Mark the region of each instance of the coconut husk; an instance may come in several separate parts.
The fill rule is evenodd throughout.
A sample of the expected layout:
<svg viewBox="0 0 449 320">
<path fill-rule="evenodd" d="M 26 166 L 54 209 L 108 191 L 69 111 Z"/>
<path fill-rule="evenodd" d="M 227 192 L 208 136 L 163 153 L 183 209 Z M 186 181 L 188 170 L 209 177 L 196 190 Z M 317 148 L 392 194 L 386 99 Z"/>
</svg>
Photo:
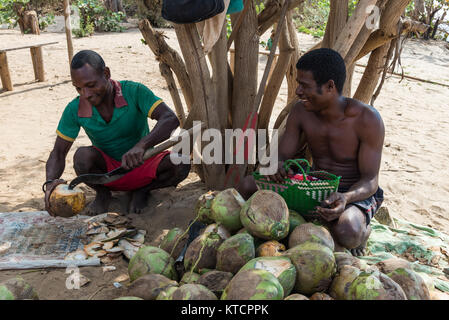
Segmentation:
<svg viewBox="0 0 449 320">
<path fill-rule="evenodd" d="M 231 232 L 235 232 L 242 228 L 242 224 L 240 220 L 240 211 L 245 201 L 241 195 L 239 194 L 237 190 L 233 188 L 229 188 L 218 193 L 212 201 L 211 204 L 211 215 L 213 220 L 217 223 L 222 224 L 225 228 Z"/>
<path fill-rule="evenodd" d="M 334 252 L 334 254 L 337 266 L 337 271 L 339 271 L 346 265 L 352 266 L 358 269 L 362 269 L 362 265 L 360 259 L 357 258 L 350 254 L 343 252 Z"/>
<path fill-rule="evenodd" d="M 289 211 L 285 200 L 278 194 L 272 191 L 266 190 L 259 190 L 251 196 L 241 209 L 240 214 L 240 218 L 243 225 L 248 231 L 253 236 L 268 240 L 280 240 L 287 237 L 289 229 Z"/>
<path fill-rule="evenodd" d="M 410 269 L 399 268 L 387 274 L 392 280 L 399 284 L 404 291 L 406 295 L 408 300 L 430 300 L 430 294 L 425 282 L 419 274 Z"/>
<path fill-rule="evenodd" d="M 300 214 L 293 210 L 289 210 L 289 234 L 298 226 L 307 222 L 304 217 L 303 218 Z"/>
<path fill-rule="evenodd" d="M 200 269 L 205 268 L 214 269 L 216 265 L 216 260 L 217 250 L 223 241 L 223 240 L 218 234 L 214 233 L 205 233 L 193 240 L 187 249 L 184 258 L 184 266 L 186 271 L 190 271 L 193 267 L 193 271 L 196 272 Z"/>
<path fill-rule="evenodd" d="M 277 241 L 273 240 L 262 243 L 256 250 L 256 257 L 275 256 L 282 256 L 286 249 L 285 245 Z"/>
<path fill-rule="evenodd" d="M 329 291 L 329 295 L 335 299 L 340 300 L 349 300 L 349 288 L 353 281 L 358 277 L 361 272 L 359 269 L 350 265 L 343 265 L 339 270 L 332 282 Z"/>
<path fill-rule="evenodd" d="M 158 274 L 148 274 L 143 276 L 132 282 L 128 289 L 128 294 L 131 296 L 139 297 L 145 300 L 155 300 L 161 291 L 165 290 L 169 287 L 177 287 L 178 283 L 162 275 Z"/>
<path fill-rule="evenodd" d="M 382 273 L 388 274 L 388 273 L 392 272 L 397 269 L 402 268 L 407 269 L 411 269 L 411 263 L 408 261 L 403 259 L 397 258 L 391 258 L 383 261 L 378 262 L 376 265 Z"/>
<path fill-rule="evenodd" d="M 195 216 L 197 216 L 199 221 L 205 224 L 211 224 L 215 221 L 212 218 L 211 205 L 213 200 L 219 192 L 217 191 L 208 191 L 208 192 L 200 196 L 197 201 L 195 205 L 195 209 L 194 210 Z"/>
<path fill-rule="evenodd" d="M 203 285 L 214 293 L 218 297 L 220 297 L 233 276 L 233 274 L 229 272 L 214 270 L 206 273 L 200 276 L 197 283 Z"/>
<path fill-rule="evenodd" d="M 217 250 L 216 260 L 217 259 L 216 265 L 216 269 L 220 271 L 230 272 L 234 274 L 238 272 L 242 266 L 255 257 L 255 252 L 254 241 L 252 236 L 246 233 L 240 233 L 242 234 L 237 234 L 224 241 Z"/>
<path fill-rule="evenodd" d="M 159 247 L 170 254 L 173 259 L 177 259 L 179 256 L 188 239 L 188 235 L 183 229 L 179 228 L 172 228 L 166 235 L 162 240 Z"/>
<path fill-rule="evenodd" d="M 23 278 L 19 277 L 14 277 L 16 278 L 9 279 L 0 283 L 0 300 L 39 300 L 38 294 L 31 285 L 26 282 Z"/>
<path fill-rule="evenodd" d="M 299 245 L 308 241 L 313 242 L 319 243 L 328 247 L 334 252 L 334 242 L 332 237 L 329 231 L 325 228 L 321 226 L 318 226 L 312 223 L 306 223 L 298 226 L 293 230 L 289 237 L 289 241 L 288 242 L 289 248 L 293 248 L 294 246 Z"/>
<path fill-rule="evenodd" d="M 142 246 L 132 258 L 129 263 L 128 268 L 128 272 L 130 276 L 130 280 L 134 281 L 140 277 L 149 274 L 161 274 L 168 278 L 173 280 L 177 280 L 177 273 L 174 267 L 174 259 L 170 257 L 168 253 L 161 249 L 156 247 L 150 246 Z"/>
<path fill-rule="evenodd" d="M 334 300 L 333 298 L 325 293 L 317 292 L 318 293 L 314 293 L 310 298 L 310 300 Z"/>
<path fill-rule="evenodd" d="M 406 294 L 400 286 L 385 274 L 377 272 L 371 273 L 362 272 L 351 284 L 348 291 L 350 300 L 407 300 Z"/>
<path fill-rule="evenodd" d="M 288 296 L 283 300 L 309 300 L 309 298 L 303 295 L 299 294 L 293 294 Z"/>
<path fill-rule="evenodd" d="M 283 300 L 284 294 L 282 286 L 276 277 L 271 273 L 265 270 L 257 269 L 251 269 L 247 270 L 242 270 L 234 276 L 225 289 L 221 298 L 221 300 Z"/>
<path fill-rule="evenodd" d="M 204 286 L 199 284 L 185 284 L 180 287 L 171 294 L 171 300 L 218 300 L 214 293 L 208 289 Z"/>
<path fill-rule="evenodd" d="M 197 283 L 200 277 L 200 274 L 193 272 L 186 272 L 183 276 L 179 283 L 180 287 L 182 285 L 191 283 L 192 284 Z"/>
</svg>

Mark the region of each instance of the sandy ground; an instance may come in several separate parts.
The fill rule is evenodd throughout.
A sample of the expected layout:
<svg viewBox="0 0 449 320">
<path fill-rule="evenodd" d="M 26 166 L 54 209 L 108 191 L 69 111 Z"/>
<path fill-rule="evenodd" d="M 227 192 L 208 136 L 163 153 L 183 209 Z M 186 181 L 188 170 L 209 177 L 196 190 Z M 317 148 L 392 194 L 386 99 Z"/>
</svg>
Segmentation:
<svg viewBox="0 0 449 320">
<path fill-rule="evenodd" d="M 449 172 L 446 162 L 449 157 L 449 115 L 447 111 L 449 92 L 447 87 L 413 81 L 392 77 L 387 80 L 375 106 L 380 112 L 385 123 L 386 135 L 379 183 L 385 190 L 385 204 L 393 216 L 431 227 L 449 233 L 448 193 Z M 45 209 L 41 187 L 45 179 L 45 164 L 55 140 L 55 131 L 61 114 L 67 103 L 77 95 L 70 81 L 65 35 L 61 33 L 44 33 L 39 36 L 24 35 L 12 30 L 0 30 L 0 48 L 55 41 L 60 43 L 44 47 L 44 57 L 46 81 L 41 83 L 35 82 L 29 50 L 14 51 L 7 53 L 14 91 L 10 92 L 0 91 L 0 212 L 37 211 Z M 74 39 L 75 50 L 90 49 L 98 51 L 111 69 L 113 78 L 118 80 L 127 79 L 141 82 L 148 86 L 169 105 L 173 104 L 165 82 L 159 72 L 158 64 L 148 47 L 142 44 L 140 32 L 135 28 L 122 33 L 97 34 L 88 38 Z M 135 226 L 149 231 L 146 242 L 150 244 L 157 243 L 164 231 L 175 226 L 185 226 L 193 217 L 193 206 L 198 196 L 207 190 L 195 174 L 191 173 L 188 178 L 176 188 L 170 188 L 153 192 L 146 210 L 142 215 L 130 215 Z M 34 286 L 42 299 L 110 299 L 124 294 L 123 290 L 112 287 L 112 279 L 126 272 L 127 263 L 123 260 L 118 262 L 116 271 L 104 273 L 100 268 L 82 268 L 82 274 L 91 279 L 90 283 L 79 290 L 68 290 L 65 286 L 67 275 L 64 270 L 0 271 L 0 281 L 15 275 L 20 274 Z M 426 42 L 412 40 L 407 43 L 402 59 L 405 74 L 449 84 L 449 53 L 444 43 Z M 63 178 L 69 181 L 75 177 L 72 158 L 77 147 L 91 144 L 82 130 L 69 153 Z M 126 213 L 128 195 L 124 193 L 115 193 L 110 211 Z M 286 102 L 287 91 L 285 82 L 276 103 L 271 125 Z M 300 42 L 305 50 L 310 47 L 318 40 L 300 33 Z M 173 30 L 165 30 L 168 43 L 180 51 Z M 361 76 L 362 68 L 357 68 L 353 81 L 357 84 Z M 262 56 L 259 72 L 261 78 L 266 57 Z M 90 202 L 94 194 L 84 186 Z"/>
</svg>

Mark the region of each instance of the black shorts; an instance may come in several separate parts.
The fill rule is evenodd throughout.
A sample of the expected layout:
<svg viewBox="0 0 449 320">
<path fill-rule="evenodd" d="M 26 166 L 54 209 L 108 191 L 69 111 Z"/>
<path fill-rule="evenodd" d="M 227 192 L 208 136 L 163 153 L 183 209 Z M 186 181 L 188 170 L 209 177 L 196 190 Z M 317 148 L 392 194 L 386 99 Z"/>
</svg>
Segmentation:
<svg viewBox="0 0 449 320">
<path fill-rule="evenodd" d="M 352 205 L 356 206 L 357 207 L 364 213 L 366 217 L 366 222 L 368 226 L 370 222 L 373 217 L 380 207 L 383 202 L 384 198 L 383 194 L 383 190 L 379 187 L 374 195 L 364 200 L 359 201 L 348 204 L 347 206 Z M 339 190 L 339 192 L 346 192 L 343 190 Z"/>
</svg>

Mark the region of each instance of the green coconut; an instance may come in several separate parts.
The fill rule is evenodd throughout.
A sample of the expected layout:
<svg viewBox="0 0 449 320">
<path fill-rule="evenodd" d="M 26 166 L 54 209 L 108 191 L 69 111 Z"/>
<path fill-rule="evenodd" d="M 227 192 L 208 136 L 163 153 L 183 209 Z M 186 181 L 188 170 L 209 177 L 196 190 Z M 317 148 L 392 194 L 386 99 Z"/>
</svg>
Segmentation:
<svg viewBox="0 0 449 320">
<path fill-rule="evenodd" d="M 188 239 L 188 234 L 182 229 L 177 227 L 170 230 L 162 240 L 158 247 L 169 253 L 172 253 L 171 256 L 173 259 L 177 259 L 179 256 Z M 176 248 L 173 250 L 174 246 Z"/>
<path fill-rule="evenodd" d="M 304 217 L 303 217 L 297 212 L 293 210 L 289 210 L 289 234 L 298 226 L 307 222 Z"/>
<path fill-rule="evenodd" d="M 288 244 L 290 249 L 294 247 L 305 242 L 314 242 L 322 244 L 328 247 L 333 251 L 334 249 L 334 242 L 332 237 L 328 230 L 322 226 L 318 226 L 312 223 L 306 223 L 300 225 L 296 227 L 290 235 Z"/>
<path fill-rule="evenodd" d="M 130 296 L 125 296 L 123 297 L 116 298 L 113 300 L 145 300 L 143 299 L 138 297 Z"/>
<path fill-rule="evenodd" d="M 347 265 L 352 266 L 358 269 L 362 269 L 362 264 L 361 260 L 355 257 L 351 254 L 349 254 L 345 252 L 334 252 L 334 254 L 337 266 L 337 271 L 342 270 L 343 266 Z"/>
<path fill-rule="evenodd" d="M 274 275 L 282 286 L 283 290 L 285 296 L 289 295 L 293 288 L 295 284 L 296 274 L 296 268 L 288 257 L 260 257 L 253 259 L 247 263 L 241 268 L 239 272 L 246 270 L 257 269 L 268 271 Z"/>
<path fill-rule="evenodd" d="M 216 269 L 220 271 L 230 272 L 234 274 L 238 272 L 243 265 L 255 257 L 255 252 L 254 241 L 253 237 L 249 234 L 245 233 L 240 233 L 242 234 L 237 234 L 224 241 L 220 246 L 217 251 L 217 260 Z"/>
<path fill-rule="evenodd" d="M 268 240 L 280 240 L 287 237 L 289 229 L 289 213 L 287 205 L 284 199 L 278 194 L 272 191 L 266 190 L 259 190 L 251 196 L 242 208 L 240 214 L 240 218 L 243 225 L 249 232 L 253 236 Z"/>
<path fill-rule="evenodd" d="M 221 297 L 221 300 L 282 300 L 284 296 L 283 287 L 275 276 L 271 272 L 260 269 L 249 269 L 247 270 L 243 270 L 239 272 L 234 276 L 225 289 Z"/>
<path fill-rule="evenodd" d="M 208 192 L 200 196 L 197 201 L 195 207 L 194 211 L 196 216 L 198 217 L 198 221 L 199 221 L 205 224 L 210 224 L 214 222 L 212 215 L 211 209 L 212 201 L 216 196 L 219 192 L 217 191 L 208 191 Z"/>
<path fill-rule="evenodd" d="M 223 226 L 219 224 L 214 223 L 207 226 L 202 230 L 201 234 L 210 233 L 216 233 L 224 240 L 225 240 L 232 236 L 231 235 L 229 231 Z"/>
<path fill-rule="evenodd" d="M 288 296 L 283 300 L 308 300 L 310 299 L 305 296 L 300 294 L 293 294 Z"/>
<path fill-rule="evenodd" d="M 316 292 L 323 292 L 327 290 L 331 283 L 332 279 L 336 272 L 336 266 L 334 254 L 330 248 L 319 243 L 313 242 L 305 242 L 286 251 L 285 256 L 289 257 L 296 268 L 297 274 L 295 288 L 297 292 L 306 295 L 311 295 Z"/>
<path fill-rule="evenodd" d="M 349 287 L 352 283 L 359 275 L 361 272 L 359 269 L 350 265 L 345 265 L 340 268 L 338 272 L 334 278 L 330 287 L 329 292 L 330 296 L 338 300 L 349 300 Z"/>
<path fill-rule="evenodd" d="M 172 296 L 174 292 L 178 289 L 178 287 L 172 286 L 173 287 L 169 287 L 164 290 L 161 291 L 157 297 L 156 300 L 172 300 Z"/>
<path fill-rule="evenodd" d="M 178 283 L 162 275 L 158 274 L 146 274 L 133 281 L 129 287 L 128 292 L 129 296 L 133 296 L 141 298 L 145 300 L 155 300 L 160 293 L 168 287 L 177 287 Z"/>
<path fill-rule="evenodd" d="M 194 267 L 193 271 L 196 272 L 203 268 L 214 269 L 216 265 L 216 261 L 217 251 L 218 247 L 223 243 L 223 239 L 216 233 L 212 232 L 210 233 L 204 233 L 196 238 L 192 242 L 187 249 L 184 258 L 184 264 L 185 270 L 190 271 Z"/>
<path fill-rule="evenodd" d="M 392 280 L 399 284 L 404 291 L 406 295 L 408 300 L 430 300 L 430 294 L 426 284 L 422 277 L 411 269 L 399 268 L 387 274 Z"/>
<path fill-rule="evenodd" d="M 265 239 L 261 239 L 257 237 L 256 237 L 249 232 L 246 228 L 241 228 L 237 233 L 237 234 L 246 233 L 252 236 L 254 240 L 254 244 L 255 248 L 259 247 L 262 244 L 267 241 Z"/>
<path fill-rule="evenodd" d="M 389 277 L 383 273 L 377 272 L 370 273 L 362 272 L 359 276 L 355 278 L 349 287 L 348 291 L 349 299 L 352 300 L 407 300 L 406 295 L 401 287 Z"/>
<path fill-rule="evenodd" d="M 218 300 L 214 293 L 204 286 L 199 284 L 185 284 L 175 290 L 170 296 L 170 300 Z"/>
<path fill-rule="evenodd" d="M 174 267 L 174 259 L 165 251 L 159 248 L 152 246 L 142 246 L 132 258 L 129 263 L 128 270 L 131 282 L 146 274 L 161 274 L 168 278 L 173 280 L 177 280 L 177 275 L 176 271 Z"/>
<path fill-rule="evenodd" d="M 16 278 L 9 279 L 0 283 L 0 300 L 39 300 L 38 295 L 31 285 L 26 282 L 23 278 L 19 277 L 14 277 Z"/>
<path fill-rule="evenodd" d="M 216 222 L 222 224 L 225 228 L 231 232 L 235 232 L 242 228 L 242 224 L 240 220 L 240 212 L 243 205 L 244 205 L 245 201 L 235 188 L 229 188 L 218 193 L 212 201 L 211 207 L 211 211 L 212 219 Z"/>
<path fill-rule="evenodd" d="M 197 283 L 203 285 L 210 290 L 217 296 L 221 296 L 224 290 L 230 281 L 233 277 L 233 273 L 227 272 L 214 270 L 206 273 L 200 276 Z"/>
<path fill-rule="evenodd" d="M 182 285 L 190 283 L 197 283 L 198 279 L 200 278 L 200 274 L 193 272 L 186 272 L 182 277 L 182 278 L 179 283 L 179 285 Z"/>
</svg>

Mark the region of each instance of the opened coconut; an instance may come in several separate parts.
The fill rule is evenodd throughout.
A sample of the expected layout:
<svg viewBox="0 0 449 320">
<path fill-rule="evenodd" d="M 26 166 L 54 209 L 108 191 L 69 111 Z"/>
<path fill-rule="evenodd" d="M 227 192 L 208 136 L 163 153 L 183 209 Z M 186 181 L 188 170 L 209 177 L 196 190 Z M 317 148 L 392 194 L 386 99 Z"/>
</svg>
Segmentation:
<svg viewBox="0 0 449 320">
<path fill-rule="evenodd" d="M 216 222 L 222 224 L 225 228 L 231 232 L 235 232 L 242 228 L 242 224 L 240 220 L 240 212 L 243 205 L 244 205 L 245 201 L 235 188 L 230 188 L 225 190 L 218 193 L 212 201 L 211 206 L 212 219 Z"/>
<path fill-rule="evenodd" d="M 160 244 L 159 247 L 170 254 L 173 259 L 177 259 L 181 253 L 182 250 L 186 243 L 187 243 L 188 235 L 185 231 L 177 227 L 170 230 L 163 239 Z"/>
<path fill-rule="evenodd" d="M 147 274 L 140 277 L 131 283 L 128 289 L 128 292 L 130 296 L 138 297 L 147 300 L 155 300 L 160 293 L 160 292 L 165 290 L 169 287 L 177 287 L 178 283 L 162 275 L 158 274 Z"/>
<path fill-rule="evenodd" d="M 208 289 L 204 286 L 199 284 L 185 284 L 175 290 L 171 295 L 169 300 L 218 300 L 214 293 Z"/>
<path fill-rule="evenodd" d="M 187 249 L 184 258 L 184 264 L 185 270 L 190 271 L 194 268 L 193 271 L 196 272 L 203 268 L 214 269 L 216 265 L 217 248 L 225 241 L 221 237 L 218 233 L 212 232 L 208 232 L 201 235 L 194 239 Z"/>
<path fill-rule="evenodd" d="M 214 270 L 206 273 L 200 276 L 197 283 L 203 285 L 210 290 L 216 295 L 220 297 L 228 284 L 233 277 L 233 273 L 227 272 Z"/>
<path fill-rule="evenodd" d="M 289 248 L 293 248 L 297 245 L 307 242 L 314 242 L 325 245 L 333 251 L 334 249 L 334 242 L 332 237 L 328 230 L 322 226 L 318 226 L 312 223 L 306 223 L 298 226 L 293 230 L 289 237 Z"/>
<path fill-rule="evenodd" d="M 356 278 L 355 278 L 349 287 L 348 291 L 350 300 L 407 300 L 406 295 L 400 286 L 384 273 L 376 272 L 371 273 L 363 272 Z"/>
<path fill-rule="evenodd" d="M 310 299 L 305 296 L 300 294 L 293 294 L 288 296 L 283 300 L 308 300 Z"/>
<path fill-rule="evenodd" d="M 334 254 L 330 248 L 322 244 L 314 242 L 306 242 L 289 249 L 284 254 L 289 257 L 296 268 L 297 274 L 295 288 L 297 292 L 306 295 L 311 295 L 316 292 L 323 292 L 327 290 L 331 283 L 332 279 L 336 272 L 336 266 Z"/>
<path fill-rule="evenodd" d="M 266 190 L 259 190 L 250 197 L 243 207 L 240 213 L 240 218 L 243 225 L 249 232 L 251 234 L 257 237 L 268 240 L 279 240 L 284 238 L 288 235 L 289 225 L 289 211 L 285 200 L 278 194 L 272 191 Z"/>
<path fill-rule="evenodd" d="M 257 249 L 256 252 L 256 256 L 259 257 L 273 256 L 273 257 L 282 255 L 286 249 L 285 245 L 274 240 L 273 240 L 262 243 Z"/>
<path fill-rule="evenodd" d="M 404 291 L 406 295 L 408 300 L 430 300 L 430 295 L 429 291 L 425 282 L 419 274 L 410 269 L 399 268 L 387 274 L 392 280 L 399 284 Z"/>
<path fill-rule="evenodd" d="M 216 196 L 219 192 L 217 191 L 209 191 L 199 197 L 196 203 L 194 211 L 196 216 L 198 217 L 198 221 L 199 221 L 205 224 L 210 224 L 214 222 L 212 218 L 212 214 L 211 209 L 212 201 Z"/>
<path fill-rule="evenodd" d="M 239 272 L 234 276 L 225 289 L 221 297 L 221 300 L 282 300 L 284 296 L 283 287 L 275 276 L 271 272 L 260 269 L 250 269 L 248 270 L 243 270 Z"/>
<path fill-rule="evenodd" d="M 289 210 L 289 234 L 298 226 L 307 222 L 304 217 L 303 217 L 297 212 L 293 210 Z"/>
<path fill-rule="evenodd" d="M 287 257 L 260 257 L 252 260 L 243 266 L 239 272 L 244 270 L 257 269 L 265 270 L 271 273 L 276 277 L 283 288 L 284 294 L 286 297 L 290 293 L 293 288 L 295 284 L 296 274 L 296 270 L 290 259 Z"/>
<path fill-rule="evenodd" d="M 5 281 L 0 283 L 0 300 L 39 300 L 38 295 L 31 285 L 27 283 L 24 279 L 20 277 L 9 279 Z"/>
<path fill-rule="evenodd" d="M 359 269 L 350 265 L 343 265 L 339 270 L 338 274 L 334 278 L 330 287 L 329 292 L 330 296 L 335 299 L 342 300 L 349 300 L 349 288 L 353 281 L 358 277 L 361 272 Z"/>
<path fill-rule="evenodd" d="M 51 193 L 49 200 L 51 210 L 56 216 L 67 217 L 71 217 L 76 215 L 82 211 L 85 207 L 86 202 L 86 198 L 84 192 L 78 187 L 76 187 L 71 190 L 69 189 L 67 184 L 59 184 Z"/>
<path fill-rule="evenodd" d="M 249 234 L 245 233 L 240 233 L 242 234 L 237 234 L 224 241 L 220 246 L 217 251 L 217 260 L 216 269 L 220 271 L 224 271 L 234 273 L 234 274 L 238 272 L 242 266 L 255 257 L 255 250 L 253 237 Z"/>
<path fill-rule="evenodd" d="M 159 248 L 151 246 L 142 246 L 132 258 L 129 263 L 128 270 L 131 282 L 144 275 L 153 273 L 157 274 L 161 274 L 168 278 L 173 280 L 177 280 L 177 275 L 176 271 L 174 267 L 174 259 L 165 251 Z"/>
<path fill-rule="evenodd" d="M 197 283 L 200 277 L 200 274 L 193 272 L 186 272 L 182 277 L 182 278 L 179 283 L 179 285 L 182 285 L 192 283 Z"/>
</svg>

